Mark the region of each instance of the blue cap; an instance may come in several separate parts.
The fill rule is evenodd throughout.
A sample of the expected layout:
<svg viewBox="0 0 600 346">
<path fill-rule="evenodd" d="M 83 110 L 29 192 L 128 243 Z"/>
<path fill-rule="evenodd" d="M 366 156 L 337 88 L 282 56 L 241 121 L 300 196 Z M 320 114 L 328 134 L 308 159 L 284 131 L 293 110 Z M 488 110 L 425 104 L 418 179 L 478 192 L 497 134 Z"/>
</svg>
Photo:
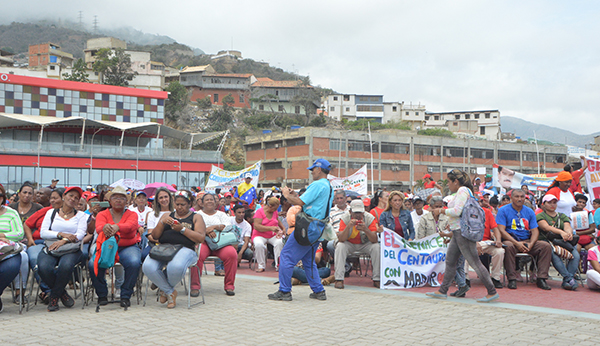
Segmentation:
<svg viewBox="0 0 600 346">
<path fill-rule="evenodd" d="M 323 169 L 330 170 L 331 169 L 331 165 L 327 160 L 323 159 L 317 159 L 313 164 L 312 166 L 308 167 L 308 170 L 312 170 L 313 168 L 318 167 Z"/>
</svg>

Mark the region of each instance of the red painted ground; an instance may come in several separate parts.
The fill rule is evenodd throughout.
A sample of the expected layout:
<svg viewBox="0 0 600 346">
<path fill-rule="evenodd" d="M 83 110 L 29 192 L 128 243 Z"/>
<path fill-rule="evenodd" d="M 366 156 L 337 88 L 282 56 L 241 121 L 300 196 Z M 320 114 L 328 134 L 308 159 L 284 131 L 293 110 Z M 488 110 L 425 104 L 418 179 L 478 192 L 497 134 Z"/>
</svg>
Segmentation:
<svg viewBox="0 0 600 346">
<path fill-rule="evenodd" d="M 534 283 L 517 283 L 518 287 L 515 291 L 507 288 L 497 289 L 500 296 L 499 302 L 532 306 L 576 311 L 600 314 L 600 291 L 593 291 L 588 288 L 580 286 L 576 291 L 567 291 L 561 288 L 561 281 L 547 280 L 548 284 L 553 290 L 547 291 L 539 289 Z M 248 268 L 248 263 L 244 260 L 238 269 L 239 274 L 260 276 L 265 277 L 272 277 L 274 282 L 278 280 L 278 274 L 271 265 L 272 260 L 269 260 L 266 272 L 258 273 Z M 480 298 L 486 295 L 487 291 L 474 272 L 470 272 L 471 285 L 472 289 L 466 294 L 466 299 L 471 299 Z M 372 287 L 371 272 L 369 272 L 369 277 L 360 277 L 353 271 L 350 277 L 346 278 L 344 284 L 350 286 Z M 405 291 L 423 293 L 434 291 L 438 288 L 426 287 L 418 288 L 408 289 Z M 212 270 L 212 265 L 207 265 L 208 269 Z M 449 294 L 457 289 L 451 288 Z M 335 289 L 331 284 L 328 289 Z"/>
</svg>

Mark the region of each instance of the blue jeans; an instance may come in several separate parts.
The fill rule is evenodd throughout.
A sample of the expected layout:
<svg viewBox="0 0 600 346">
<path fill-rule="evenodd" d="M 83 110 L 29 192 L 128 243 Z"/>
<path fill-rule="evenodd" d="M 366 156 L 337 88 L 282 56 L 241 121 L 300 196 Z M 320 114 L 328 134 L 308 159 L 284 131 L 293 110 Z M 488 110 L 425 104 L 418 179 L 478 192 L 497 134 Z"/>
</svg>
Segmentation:
<svg viewBox="0 0 600 346">
<path fill-rule="evenodd" d="M 27 253 L 29 257 L 29 265 L 33 270 L 35 280 L 38 282 L 41 291 L 47 294 L 50 294 L 50 289 L 46 283 L 42 281 L 38 273 L 38 268 L 37 266 L 39 253 L 43 250 L 44 246 L 42 241 L 42 244 L 36 244 L 35 246 L 27 248 Z"/>
<path fill-rule="evenodd" d="M 141 251 L 138 245 L 136 244 L 130 246 L 118 248 L 119 262 L 123 267 L 125 273 L 123 285 L 121 287 L 121 299 L 130 299 L 131 296 L 138 277 L 141 266 Z M 94 270 L 94 261 L 90 260 L 89 264 L 91 280 L 94 287 L 99 298 L 103 298 L 108 296 L 108 292 L 106 280 L 106 269 L 102 268 L 98 268 L 98 276 L 95 275 Z"/>
<path fill-rule="evenodd" d="M 75 265 L 81 261 L 81 251 L 63 255 L 60 257 L 56 257 L 47 254 L 43 251 L 41 251 L 38 256 L 38 272 L 41 278 L 50 288 L 50 296 L 58 298 L 65 292 L 65 287 L 71 278 Z"/>
<path fill-rule="evenodd" d="M 250 248 L 249 246 L 248 246 L 242 255 L 242 259 L 247 259 L 245 260 L 251 261 L 253 257 L 253 252 Z M 218 270 L 224 271 L 224 265 L 222 260 L 219 259 L 214 261 L 215 271 L 220 271 Z M 239 244 L 237 248 L 238 254 L 241 249 L 243 245 L 244 244 Z"/>
<path fill-rule="evenodd" d="M 144 261 L 142 268 L 143 273 L 147 276 L 150 281 L 154 283 L 157 287 L 167 295 L 173 293 L 174 289 L 184 276 L 188 267 L 197 262 L 198 258 L 196 252 L 188 248 L 184 247 L 178 251 L 170 262 L 166 263 L 155 260 L 148 256 Z M 162 270 L 166 264 L 166 271 Z"/>
<path fill-rule="evenodd" d="M 307 273 L 307 280 L 313 292 L 318 293 L 324 291 L 324 288 L 321 282 L 314 257 L 319 244 L 318 242 L 310 246 L 304 246 L 300 245 L 295 241 L 295 237 L 293 235 L 288 237 L 280 255 L 279 282 L 280 283 L 279 290 L 283 292 L 290 292 L 292 288 L 291 284 L 291 280 L 294 268 L 301 259 Z"/>
<path fill-rule="evenodd" d="M 555 268 L 563 278 L 563 282 L 567 282 L 574 278 L 579 265 L 580 259 L 580 253 L 578 252 L 575 246 L 572 252 L 573 259 L 569 260 L 566 266 L 561 258 L 557 254 L 553 252 L 551 260 L 553 265 Z"/>
<path fill-rule="evenodd" d="M 466 285 L 466 280 L 465 263 L 465 259 L 463 255 L 460 255 L 459 259 L 458 257 L 456 272 L 455 277 L 454 279 L 459 287 L 462 287 Z"/>
<path fill-rule="evenodd" d="M 297 266 L 293 269 L 292 277 L 297 279 L 303 283 L 307 283 L 308 281 L 305 270 L 301 267 Z M 329 277 L 331 272 L 330 268 L 324 267 L 323 267 L 316 269 L 318 270 L 319 278 L 323 279 Z"/>
<path fill-rule="evenodd" d="M 19 273 L 21 264 L 21 255 L 15 255 L 0 262 L 0 295 L 3 293 L 4 289 L 10 285 L 12 281 L 16 278 Z"/>
</svg>

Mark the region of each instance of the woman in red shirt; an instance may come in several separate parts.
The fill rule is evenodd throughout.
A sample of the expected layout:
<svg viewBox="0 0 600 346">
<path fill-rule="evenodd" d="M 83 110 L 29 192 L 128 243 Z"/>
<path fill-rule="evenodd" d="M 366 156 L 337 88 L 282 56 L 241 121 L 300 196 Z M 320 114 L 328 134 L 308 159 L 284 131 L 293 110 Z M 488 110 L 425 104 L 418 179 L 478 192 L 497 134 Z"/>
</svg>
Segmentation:
<svg viewBox="0 0 600 346">
<path fill-rule="evenodd" d="M 99 213 L 96 219 L 96 232 L 99 234 L 103 232 L 105 237 L 101 237 L 97 240 L 96 249 L 100 248 L 102 244 L 101 238 L 108 239 L 113 236 L 117 237 L 118 244 L 117 261 L 123 266 L 125 273 L 124 283 L 121 287 L 120 304 L 123 307 L 130 307 L 130 300 L 141 266 L 141 250 L 138 244 L 141 239 L 138 229 L 138 217 L 136 213 L 126 209 L 127 199 L 127 195 L 125 189 L 119 186 L 108 193 L 106 197 L 112 207 Z M 108 291 L 105 276 L 106 269 L 97 268 L 97 275 L 95 269 L 94 257 L 100 256 L 92 256 L 89 265 L 91 278 L 98 297 L 99 306 L 108 304 Z"/>
</svg>

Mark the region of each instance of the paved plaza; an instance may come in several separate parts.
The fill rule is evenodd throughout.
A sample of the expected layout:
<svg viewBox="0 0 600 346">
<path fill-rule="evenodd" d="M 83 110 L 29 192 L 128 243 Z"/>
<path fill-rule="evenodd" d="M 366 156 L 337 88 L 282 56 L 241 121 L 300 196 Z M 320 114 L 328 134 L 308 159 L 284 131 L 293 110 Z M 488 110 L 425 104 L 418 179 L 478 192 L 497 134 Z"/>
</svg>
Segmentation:
<svg viewBox="0 0 600 346">
<path fill-rule="evenodd" d="M 223 277 L 215 277 L 210 273 L 202 278 L 206 297 L 206 304 L 187 309 L 183 289 L 179 288 L 178 306 L 171 311 L 157 302 L 154 290 L 149 294 L 147 306 L 137 305 L 134 298 L 128 312 L 115 305 L 104 306 L 98 314 L 90 305 L 82 310 L 80 299 L 72 309 L 61 307 L 59 312 L 49 313 L 43 305 L 38 305 L 19 316 L 17 306 L 10 301 L 10 288 L 3 295 L 5 310 L 0 315 L 0 328 L 4 345 L 83 345 L 165 344 L 234 345 L 326 344 L 331 345 L 385 345 L 389 344 L 438 345 L 462 344 L 477 345 L 559 345 L 596 345 L 598 340 L 597 326 L 600 322 L 600 315 L 596 314 L 505 303 L 480 304 L 471 299 L 450 299 L 443 301 L 430 299 L 420 292 L 400 290 L 386 291 L 373 288 L 349 285 L 342 291 L 327 286 L 328 301 L 318 301 L 308 298 L 311 289 L 307 286 L 294 286 L 292 302 L 268 301 L 267 294 L 278 290 L 273 277 L 239 274 L 236 281 L 236 296 L 230 298 L 223 293 Z"/>
</svg>

